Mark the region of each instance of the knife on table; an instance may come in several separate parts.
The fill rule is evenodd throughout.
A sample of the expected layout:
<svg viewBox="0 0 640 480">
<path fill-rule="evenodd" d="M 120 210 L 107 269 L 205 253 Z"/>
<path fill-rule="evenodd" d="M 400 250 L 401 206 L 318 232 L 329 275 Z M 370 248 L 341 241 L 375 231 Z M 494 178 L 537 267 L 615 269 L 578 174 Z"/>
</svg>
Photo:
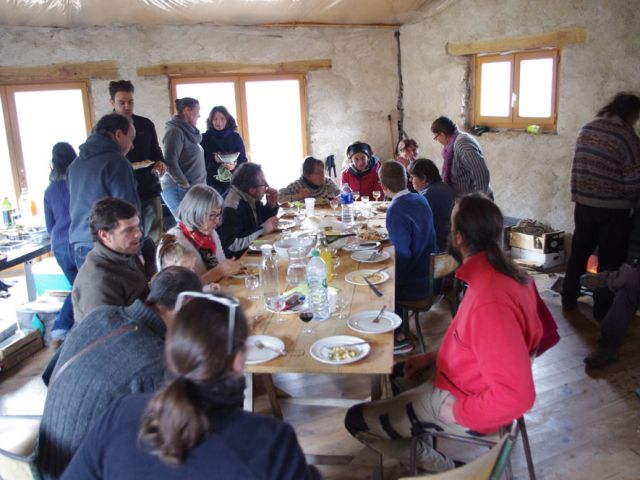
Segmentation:
<svg viewBox="0 0 640 480">
<path fill-rule="evenodd" d="M 365 281 L 370 288 L 378 297 L 382 297 L 383 295 L 381 291 L 365 276 L 363 276 L 364 281 Z"/>
</svg>

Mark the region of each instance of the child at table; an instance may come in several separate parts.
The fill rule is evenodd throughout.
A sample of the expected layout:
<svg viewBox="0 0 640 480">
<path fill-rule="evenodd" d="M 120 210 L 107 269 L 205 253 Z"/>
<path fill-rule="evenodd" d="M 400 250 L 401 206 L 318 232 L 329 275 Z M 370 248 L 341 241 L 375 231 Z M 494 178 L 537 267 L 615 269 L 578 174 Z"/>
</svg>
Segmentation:
<svg viewBox="0 0 640 480">
<path fill-rule="evenodd" d="M 174 235 L 169 234 L 165 234 L 160 241 L 156 254 L 156 261 L 158 272 L 170 266 L 180 266 L 195 271 L 196 254 L 179 243 Z M 203 292 L 216 292 L 220 290 L 220 285 L 216 283 L 210 283 L 203 286 Z"/>
</svg>

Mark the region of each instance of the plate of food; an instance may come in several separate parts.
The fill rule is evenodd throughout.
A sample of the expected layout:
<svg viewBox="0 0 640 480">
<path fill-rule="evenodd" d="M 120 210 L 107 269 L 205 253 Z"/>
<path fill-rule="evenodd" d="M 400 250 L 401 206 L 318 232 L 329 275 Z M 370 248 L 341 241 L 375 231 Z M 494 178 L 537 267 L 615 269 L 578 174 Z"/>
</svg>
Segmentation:
<svg viewBox="0 0 640 480">
<path fill-rule="evenodd" d="M 252 241 L 250 245 L 249 246 L 249 250 L 259 252 L 263 246 L 272 246 L 272 242 L 268 240 L 261 240 L 257 239 L 253 241 Z"/>
<path fill-rule="evenodd" d="M 371 250 L 376 248 L 380 246 L 381 242 L 377 241 L 362 241 L 355 239 L 355 241 L 351 241 L 340 247 L 343 251 L 351 252 Z M 349 240 L 354 240 L 353 238 Z"/>
<path fill-rule="evenodd" d="M 257 275 L 259 272 L 259 265 L 256 263 L 242 263 L 240 271 L 236 274 L 231 276 L 232 278 L 239 279 L 243 279 L 250 275 Z"/>
<path fill-rule="evenodd" d="M 254 335 L 247 337 L 245 355 L 246 353 L 245 364 L 258 364 L 267 362 L 285 354 L 285 345 L 279 338 L 267 335 Z"/>
<path fill-rule="evenodd" d="M 361 251 L 354 252 L 351 256 L 352 259 L 358 262 L 365 263 L 376 263 L 384 261 L 390 258 L 390 253 L 386 251 L 381 252 L 368 250 L 363 250 Z"/>
<path fill-rule="evenodd" d="M 149 160 L 143 160 L 145 161 L 133 162 L 131 163 L 133 169 L 136 170 L 146 168 L 154 164 L 156 162 Z"/>
<path fill-rule="evenodd" d="M 384 202 L 375 206 L 375 210 L 381 213 L 386 213 L 387 210 L 389 206 L 389 204 L 388 202 Z"/>
<path fill-rule="evenodd" d="M 365 280 L 365 276 L 371 284 L 379 284 L 383 283 L 389 279 L 390 277 L 388 273 L 384 271 L 378 271 L 371 269 L 363 269 L 348 273 L 345 277 L 345 280 L 349 283 L 356 285 L 367 285 L 367 282 Z"/>
<path fill-rule="evenodd" d="M 380 227 L 370 227 L 362 226 L 358 231 L 357 238 L 364 241 L 384 241 L 388 239 L 388 232 L 384 228 Z"/>
<path fill-rule="evenodd" d="M 291 229 L 297 226 L 297 224 L 294 220 L 284 219 L 280 219 L 278 222 L 277 230 L 286 230 Z"/>
<path fill-rule="evenodd" d="M 218 153 L 217 155 L 220 160 L 224 163 L 227 164 L 231 164 L 235 163 L 240 153 L 241 152 L 235 152 L 231 153 Z"/>
<path fill-rule="evenodd" d="M 358 361 L 365 357 L 370 352 L 370 344 L 359 337 L 343 335 L 322 338 L 311 345 L 309 352 L 314 359 L 322 363 L 333 365 L 341 365 L 353 363 Z"/>
<path fill-rule="evenodd" d="M 372 310 L 370 311 L 358 312 L 350 317 L 347 322 L 347 325 L 353 330 L 360 333 L 373 334 L 385 333 L 394 330 L 401 325 L 402 321 L 401 317 L 390 311 L 385 311 L 378 317 L 380 310 Z"/>
</svg>

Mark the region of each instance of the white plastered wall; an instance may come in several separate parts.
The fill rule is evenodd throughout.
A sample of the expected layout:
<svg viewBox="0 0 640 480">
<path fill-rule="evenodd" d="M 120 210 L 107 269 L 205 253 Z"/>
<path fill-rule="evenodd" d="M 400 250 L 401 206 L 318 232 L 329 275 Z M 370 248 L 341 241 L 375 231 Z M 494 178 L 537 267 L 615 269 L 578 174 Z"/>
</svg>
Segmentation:
<svg viewBox="0 0 640 480">
<path fill-rule="evenodd" d="M 322 158 L 333 153 L 341 164 L 347 144 L 357 140 L 367 141 L 382 158 L 389 158 L 392 151 L 387 116 L 395 110 L 397 89 L 396 68 L 396 46 L 392 29 L 262 29 L 250 27 L 215 27 L 198 25 L 191 26 L 92 27 L 71 29 L 24 27 L 0 27 L 0 65 L 14 67 L 100 60 L 115 60 L 119 67 L 120 78 L 129 79 L 135 84 L 136 113 L 150 118 L 155 124 L 161 139 L 170 113 L 168 77 L 137 77 L 136 67 L 155 64 L 205 61 L 267 64 L 287 61 L 331 58 L 331 70 L 315 71 L 307 74 L 307 99 L 309 154 Z M 111 110 L 108 93 L 108 80 L 93 80 L 90 84 L 94 121 Z M 287 132 L 283 130 L 280 142 L 286 142 Z M 203 115 L 213 106 L 202 105 Z M 300 171 L 291 172 L 291 180 L 299 176 Z"/>
<path fill-rule="evenodd" d="M 506 215 L 541 220 L 558 229 L 573 230 L 573 205 L 570 199 L 570 171 L 576 136 L 582 124 L 586 123 L 618 91 L 640 91 L 640 11 L 636 3 L 623 0 L 539 0 L 531 1 L 509 0 L 452 0 L 445 8 L 418 24 L 404 26 L 401 30 L 405 92 L 405 130 L 419 141 L 422 154 L 441 165 L 440 146 L 431 139 L 430 124 L 439 115 L 447 115 L 462 125 L 465 120 L 468 87 L 466 81 L 469 62 L 468 57 L 454 57 L 446 54 L 446 42 L 453 43 L 534 35 L 574 26 L 587 28 L 588 36 L 586 43 L 570 45 L 562 49 L 558 126 L 557 134 L 532 136 L 516 131 L 485 134 L 478 138 L 485 152 L 496 200 Z"/>
</svg>

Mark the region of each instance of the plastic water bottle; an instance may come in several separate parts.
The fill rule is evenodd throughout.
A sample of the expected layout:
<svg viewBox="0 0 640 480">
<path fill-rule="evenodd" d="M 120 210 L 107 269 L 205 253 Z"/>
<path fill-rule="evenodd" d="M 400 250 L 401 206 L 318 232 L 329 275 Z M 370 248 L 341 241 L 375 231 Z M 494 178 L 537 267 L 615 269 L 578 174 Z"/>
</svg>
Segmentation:
<svg viewBox="0 0 640 480">
<path fill-rule="evenodd" d="M 260 282 L 262 289 L 265 307 L 269 308 L 273 308 L 276 300 L 280 293 L 279 290 L 279 278 L 276 254 L 272 247 L 269 245 L 261 248 L 262 256 L 259 271 Z"/>
<path fill-rule="evenodd" d="M 5 227 L 9 227 L 13 225 L 13 216 L 14 210 L 12 205 L 8 197 L 4 197 L 4 199 L 1 206 L 2 210 L 3 222 Z"/>
<path fill-rule="evenodd" d="M 311 260 L 307 263 L 306 274 L 308 288 L 309 302 L 313 312 L 313 318 L 316 320 L 327 320 L 330 316 L 330 307 L 328 297 L 327 266 L 320 256 L 320 252 L 314 249 Z"/>
<path fill-rule="evenodd" d="M 342 222 L 346 227 L 350 227 L 354 225 L 353 202 L 353 193 L 349 185 L 345 183 L 342 189 L 341 195 L 342 213 Z"/>
</svg>

